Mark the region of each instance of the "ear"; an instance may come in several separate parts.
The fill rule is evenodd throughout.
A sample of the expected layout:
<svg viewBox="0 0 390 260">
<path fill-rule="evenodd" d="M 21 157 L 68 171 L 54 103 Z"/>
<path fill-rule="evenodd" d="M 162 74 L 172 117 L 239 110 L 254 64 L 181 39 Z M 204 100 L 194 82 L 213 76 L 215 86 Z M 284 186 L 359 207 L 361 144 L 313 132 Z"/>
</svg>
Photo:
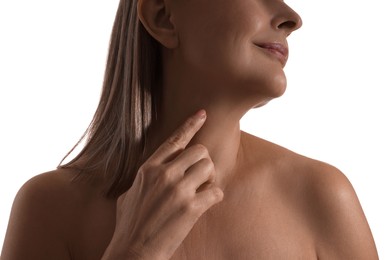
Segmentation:
<svg viewBox="0 0 390 260">
<path fill-rule="evenodd" d="M 138 16 L 141 22 L 150 35 L 164 46 L 170 49 L 176 48 L 178 45 L 178 36 L 174 25 L 171 20 L 171 13 L 168 5 L 166 0 L 138 0 L 137 10 L 138 12 Z"/>
</svg>

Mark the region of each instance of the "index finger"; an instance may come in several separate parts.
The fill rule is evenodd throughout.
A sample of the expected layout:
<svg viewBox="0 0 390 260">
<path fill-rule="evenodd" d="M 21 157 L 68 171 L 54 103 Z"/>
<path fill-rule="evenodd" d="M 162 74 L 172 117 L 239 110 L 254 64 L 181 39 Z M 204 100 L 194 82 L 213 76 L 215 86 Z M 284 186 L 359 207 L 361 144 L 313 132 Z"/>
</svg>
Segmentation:
<svg viewBox="0 0 390 260">
<path fill-rule="evenodd" d="M 150 158 L 158 163 L 162 163 L 166 161 L 179 151 L 183 150 L 188 144 L 203 125 L 205 121 L 206 117 L 206 111 L 202 109 L 192 116 L 190 117 L 177 129 L 175 131 L 156 151 Z"/>
</svg>

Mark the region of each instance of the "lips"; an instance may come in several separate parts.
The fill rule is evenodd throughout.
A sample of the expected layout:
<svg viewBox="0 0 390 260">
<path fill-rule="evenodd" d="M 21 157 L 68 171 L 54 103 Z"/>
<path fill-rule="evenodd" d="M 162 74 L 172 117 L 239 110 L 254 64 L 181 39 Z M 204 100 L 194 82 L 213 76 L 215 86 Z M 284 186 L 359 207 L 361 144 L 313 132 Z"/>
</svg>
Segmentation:
<svg viewBox="0 0 390 260">
<path fill-rule="evenodd" d="M 279 60 L 283 66 L 286 64 L 288 57 L 288 48 L 283 45 L 284 44 L 276 43 L 263 43 L 259 44 L 255 44 L 259 47 L 265 50 L 269 53 L 271 54 Z"/>
</svg>

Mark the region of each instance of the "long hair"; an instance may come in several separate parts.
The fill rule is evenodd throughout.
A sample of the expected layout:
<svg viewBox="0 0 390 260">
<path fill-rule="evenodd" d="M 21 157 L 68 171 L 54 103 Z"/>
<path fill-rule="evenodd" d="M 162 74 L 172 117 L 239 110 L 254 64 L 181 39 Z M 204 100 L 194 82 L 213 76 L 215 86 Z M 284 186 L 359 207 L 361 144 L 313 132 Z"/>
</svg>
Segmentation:
<svg viewBox="0 0 390 260">
<path fill-rule="evenodd" d="M 83 166 L 80 170 L 80 176 L 87 172 L 92 172 L 98 169 L 103 171 L 106 185 L 104 192 L 107 197 L 117 197 L 131 187 L 139 167 L 143 162 L 148 128 L 157 113 L 161 71 L 161 59 L 159 43 L 149 35 L 138 18 L 137 9 L 137 0 L 120 0 L 112 31 L 106 67 L 101 96 L 96 112 L 88 128 L 82 137 L 60 163 L 60 168 L 72 168 L 82 158 Z M 85 139 L 85 145 L 79 154 L 68 163 L 61 165 L 64 160 Z"/>
</svg>

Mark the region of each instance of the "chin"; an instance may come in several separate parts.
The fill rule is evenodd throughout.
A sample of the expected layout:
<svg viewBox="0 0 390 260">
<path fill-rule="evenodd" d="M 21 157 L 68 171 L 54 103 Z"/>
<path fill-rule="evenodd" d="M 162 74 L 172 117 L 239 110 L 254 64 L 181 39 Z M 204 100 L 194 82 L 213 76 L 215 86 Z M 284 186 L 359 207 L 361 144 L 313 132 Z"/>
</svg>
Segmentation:
<svg viewBox="0 0 390 260">
<path fill-rule="evenodd" d="M 282 96 L 285 93 L 287 85 L 287 81 L 285 76 L 283 72 L 283 75 L 279 75 L 275 77 L 272 85 L 270 88 L 270 92 L 273 94 L 271 95 L 274 99 L 275 98 Z"/>
<path fill-rule="evenodd" d="M 255 80 L 251 85 L 253 86 L 252 89 L 253 93 L 252 94 L 266 101 L 265 103 L 267 103 L 271 100 L 275 98 L 277 98 L 281 96 L 285 93 L 287 85 L 286 75 L 282 72 L 277 74 L 272 77 L 268 75 L 260 79 Z"/>
<path fill-rule="evenodd" d="M 252 101 L 255 105 L 251 108 L 257 108 L 261 107 L 265 105 L 272 100 L 276 98 L 280 97 L 285 93 L 287 86 L 287 81 L 284 72 L 273 77 L 265 77 L 261 79 L 257 79 L 251 83 L 247 82 L 247 84 L 253 86 L 249 88 L 251 93 L 247 92 L 251 97 Z"/>
<path fill-rule="evenodd" d="M 262 107 L 269 103 L 272 99 L 267 99 L 269 100 L 264 100 L 260 102 L 251 108 L 253 108 L 254 109 Z"/>
</svg>

